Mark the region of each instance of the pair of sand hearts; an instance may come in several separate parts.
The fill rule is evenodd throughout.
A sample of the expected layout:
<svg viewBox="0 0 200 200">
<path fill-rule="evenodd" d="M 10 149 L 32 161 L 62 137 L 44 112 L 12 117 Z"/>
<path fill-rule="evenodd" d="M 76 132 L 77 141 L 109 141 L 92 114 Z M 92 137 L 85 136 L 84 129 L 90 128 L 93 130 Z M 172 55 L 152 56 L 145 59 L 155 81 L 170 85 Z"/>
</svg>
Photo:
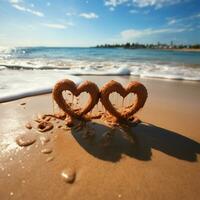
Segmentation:
<svg viewBox="0 0 200 200">
<path fill-rule="evenodd" d="M 130 82 L 125 88 L 119 83 L 113 80 L 106 83 L 100 90 L 94 82 L 86 81 L 77 86 L 74 82 L 68 79 L 60 80 L 54 87 L 53 92 L 53 97 L 56 102 L 60 108 L 70 116 L 73 117 L 79 118 L 85 115 L 92 110 L 94 106 L 98 103 L 99 99 L 105 108 L 110 114 L 118 119 L 127 119 L 135 114 L 139 109 L 143 107 L 146 101 L 147 97 L 147 91 L 144 85 L 138 82 L 134 81 Z M 137 95 L 136 101 L 132 102 L 135 103 L 128 108 L 130 109 L 125 109 L 123 113 L 116 110 L 116 108 L 112 104 L 109 98 L 109 95 L 114 92 L 120 94 L 124 99 L 128 94 L 133 93 Z M 79 96 L 82 92 L 86 92 L 90 95 L 87 103 L 85 107 L 78 111 L 73 110 L 69 104 L 65 100 L 63 96 L 63 91 L 69 91 L 75 96 Z"/>
</svg>

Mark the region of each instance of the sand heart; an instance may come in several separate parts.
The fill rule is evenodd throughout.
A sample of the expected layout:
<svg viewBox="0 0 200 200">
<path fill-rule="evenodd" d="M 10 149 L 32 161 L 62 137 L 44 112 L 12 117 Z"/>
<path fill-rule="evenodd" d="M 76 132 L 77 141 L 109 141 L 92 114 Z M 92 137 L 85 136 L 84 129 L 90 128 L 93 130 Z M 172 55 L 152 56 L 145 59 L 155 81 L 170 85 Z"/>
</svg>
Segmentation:
<svg viewBox="0 0 200 200">
<path fill-rule="evenodd" d="M 99 99 L 99 90 L 96 84 L 93 83 L 89 81 L 86 81 L 81 84 L 77 86 L 74 82 L 68 79 L 65 79 L 60 81 L 54 86 L 53 93 L 53 97 L 56 102 L 61 109 L 65 112 L 72 117 L 78 117 L 78 118 L 86 114 L 90 111 L 92 110 L 92 109 L 97 103 Z M 87 103 L 86 106 L 79 111 L 73 111 L 75 110 L 71 109 L 71 106 L 67 104 L 64 98 L 62 92 L 64 91 L 70 91 L 73 95 L 78 96 L 83 92 L 85 92 L 89 93 L 89 98 Z"/>
<path fill-rule="evenodd" d="M 104 85 L 101 90 L 101 101 L 107 111 L 112 115 L 118 119 L 127 119 L 134 114 L 141 108 L 143 107 L 146 101 L 147 97 L 147 91 L 145 87 L 141 83 L 134 81 L 129 83 L 127 87 L 125 88 L 119 83 L 113 80 Z M 128 94 L 133 93 L 137 95 L 137 98 L 135 102 L 127 109 L 126 109 L 121 113 L 116 110 L 112 104 L 109 99 L 109 95 L 114 92 L 118 92 L 116 93 L 120 94 L 124 99 Z"/>
</svg>

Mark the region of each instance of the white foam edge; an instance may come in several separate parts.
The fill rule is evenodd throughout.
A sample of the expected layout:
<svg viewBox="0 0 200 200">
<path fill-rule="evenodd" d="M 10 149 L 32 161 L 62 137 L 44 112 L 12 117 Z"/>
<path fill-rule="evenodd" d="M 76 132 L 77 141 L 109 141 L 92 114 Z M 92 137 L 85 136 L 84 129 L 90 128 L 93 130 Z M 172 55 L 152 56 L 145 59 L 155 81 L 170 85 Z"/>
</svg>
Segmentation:
<svg viewBox="0 0 200 200">
<path fill-rule="evenodd" d="M 141 78 L 155 78 L 162 79 L 177 80 L 193 81 L 200 81 L 200 77 L 192 77 L 175 75 L 166 75 L 155 73 L 149 73 L 151 74 L 145 73 L 140 73 L 142 74 L 136 73 L 131 73 L 132 76 L 139 76 Z"/>
<path fill-rule="evenodd" d="M 130 69 L 129 69 L 126 67 L 120 67 L 118 68 L 108 69 L 104 71 L 95 71 L 97 70 L 92 71 L 91 69 L 91 71 L 87 70 L 89 71 L 84 70 L 86 71 L 82 70 L 68 70 L 67 73 L 73 75 L 91 75 L 100 76 L 105 75 L 103 76 L 116 75 L 130 75 L 131 73 Z"/>
<path fill-rule="evenodd" d="M 39 95 L 51 93 L 54 86 L 53 84 L 52 86 L 46 87 L 44 87 L 37 89 L 34 90 L 32 89 L 22 92 L 16 94 L 6 95 L 2 97 L 0 97 L 0 103 L 2 103 L 16 100 L 21 99 L 27 97 L 29 97 Z M 66 76 L 66 77 L 60 80 L 56 81 L 55 80 L 55 84 L 59 81 L 60 81 L 64 79 L 69 79 L 73 81 L 76 85 L 79 85 L 83 80 L 83 79 L 73 76 Z"/>
</svg>

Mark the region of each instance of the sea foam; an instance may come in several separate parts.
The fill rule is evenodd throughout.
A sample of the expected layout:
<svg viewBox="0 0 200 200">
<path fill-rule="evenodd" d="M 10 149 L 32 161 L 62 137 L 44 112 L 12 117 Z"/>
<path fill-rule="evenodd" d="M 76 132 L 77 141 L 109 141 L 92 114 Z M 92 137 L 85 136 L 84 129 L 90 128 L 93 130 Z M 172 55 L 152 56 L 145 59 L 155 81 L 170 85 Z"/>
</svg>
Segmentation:
<svg viewBox="0 0 200 200">
<path fill-rule="evenodd" d="M 58 80 L 64 79 L 68 79 L 72 80 L 77 84 L 81 83 L 83 79 L 73 76 L 67 75 L 62 71 L 39 71 L 21 70 L 23 71 L 17 70 L 6 70 L 2 73 L 0 73 L 0 103 L 18 99 L 26 97 L 31 96 L 42 94 L 49 93 L 51 92 L 53 87 Z"/>
</svg>

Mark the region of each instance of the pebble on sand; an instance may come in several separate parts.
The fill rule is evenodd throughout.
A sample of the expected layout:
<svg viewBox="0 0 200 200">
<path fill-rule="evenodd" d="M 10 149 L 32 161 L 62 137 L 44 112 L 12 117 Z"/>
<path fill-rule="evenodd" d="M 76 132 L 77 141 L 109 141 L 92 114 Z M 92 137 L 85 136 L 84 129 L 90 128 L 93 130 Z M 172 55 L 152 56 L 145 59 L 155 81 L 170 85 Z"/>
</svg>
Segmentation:
<svg viewBox="0 0 200 200">
<path fill-rule="evenodd" d="M 53 150 L 50 148 L 45 148 L 40 151 L 45 154 L 49 154 L 52 153 Z"/>
<path fill-rule="evenodd" d="M 29 122 L 24 126 L 28 129 L 32 129 L 32 126 L 30 122 Z"/>
<path fill-rule="evenodd" d="M 23 134 L 25 135 L 22 135 L 16 138 L 16 143 L 20 146 L 28 146 L 36 142 L 36 137 L 32 135 L 27 134 Z"/>
<path fill-rule="evenodd" d="M 61 172 L 61 176 L 64 181 L 68 183 L 73 183 L 75 179 L 76 175 L 76 173 L 74 169 L 72 168 L 67 168 L 65 169 Z"/>
</svg>

